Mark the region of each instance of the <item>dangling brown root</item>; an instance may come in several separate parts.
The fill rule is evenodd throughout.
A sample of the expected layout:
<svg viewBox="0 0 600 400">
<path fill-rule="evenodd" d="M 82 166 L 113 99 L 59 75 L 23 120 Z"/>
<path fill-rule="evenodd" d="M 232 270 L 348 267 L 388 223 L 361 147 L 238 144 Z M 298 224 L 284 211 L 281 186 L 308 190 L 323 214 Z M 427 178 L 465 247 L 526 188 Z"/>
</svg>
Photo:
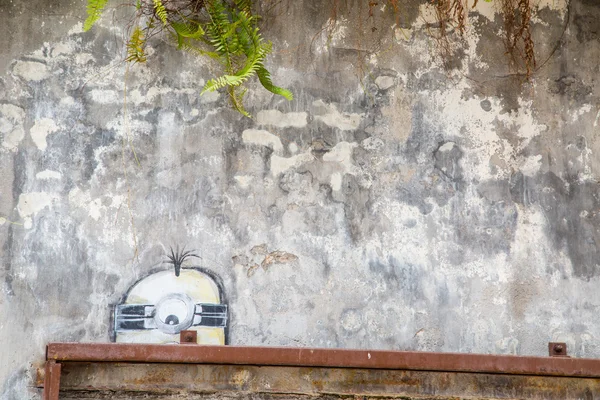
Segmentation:
<svg viewBox="0 0 600 400">
<path fill-rule="evenodd" d="M 511 66 L 518 73 L 523 67 L 528 80 L 536 69 L 536 63 L 534 45 L 531 34 L 531 20 L 532 8 L 530 0 L 501 0 L 501 9 L 504 20 L 504 40 L 506 52 L 509 58 Z"/>
</svg>

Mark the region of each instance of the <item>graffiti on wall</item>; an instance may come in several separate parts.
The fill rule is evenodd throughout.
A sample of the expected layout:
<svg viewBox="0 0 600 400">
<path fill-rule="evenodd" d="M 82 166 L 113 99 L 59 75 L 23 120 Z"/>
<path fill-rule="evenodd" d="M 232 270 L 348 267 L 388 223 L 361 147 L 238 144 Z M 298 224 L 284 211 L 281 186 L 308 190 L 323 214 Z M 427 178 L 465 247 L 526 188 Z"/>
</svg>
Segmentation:
<svg viewBox="0 0 600 400">
<path fill-rule="evenodd" d="M 187 258 L 196 256 L 190 252 L 171 250 L 168 263 L 173 264 L 173 269 L 155 272 L 133 284 L 114 311 L 114 338 L 116 342 L 127 343 L 179 343 L 179 333 L 183 330 L 197 330 L 197 343 L 203 344 L 223 345 L 227 343 L 228 310 L 219 277 L 209 271 L 198 267 L 182 268 L 182 262 Z"/>
</svg>

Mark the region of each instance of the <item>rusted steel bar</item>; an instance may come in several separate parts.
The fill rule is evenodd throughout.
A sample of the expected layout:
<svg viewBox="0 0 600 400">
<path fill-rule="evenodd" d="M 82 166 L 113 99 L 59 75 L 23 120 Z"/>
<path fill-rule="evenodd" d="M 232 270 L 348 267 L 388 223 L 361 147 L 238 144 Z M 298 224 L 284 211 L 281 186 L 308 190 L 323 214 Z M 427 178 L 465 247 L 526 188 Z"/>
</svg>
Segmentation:
<svg viewBox="0 0 600 400">
<path fill-rule="evenodd" d="M 600 378 L 600 359 L 587 359 L 544 357 L 525 357 L 521 356 L 390 351 L 267 347 L 209 346 L 200 345 L 194 346 L 143 344 L 50 343 L 47 350 L 47 359 L 56 361 L 172 363 L 285 366 L 328 367 L 453 372 L 488 373 L 548 376 L 583 377 Z"/>
<path fill-rule="evenodd" d="M 43 400 L 58 400 L 60 384 L 61 369 L 61 365 L 54 360 L 47 360 L 45 366 L 44 385 L 43 396 Z"/>
<path fill-rule="evenodd" d="M 299 400 L 335 399 L 339 400 L 419 398 L 438 399 L 533 399 L 556 400 L 597 398 L 600 393 L 600 379 L 586 378 L 442 372 L 375 369 L 260 366 L 200 364 L 116 363 L 91 363 L 67 362 L 62 365 L 61 393 L 85 390 L 112 393 L 111 399 L 130 399 L 125 393 L 144 393 L 150 398 L 155 398 L 150 394 L 181 393 L 182 388 L 191 394 L 185 398 L 212 400 L 243 400 L 247 399 L 276 400 L 288 399 Z M 193 396 L 198 393 L 218 393 L 217 396 Z M 328 394 L 333 396 L 320 396 L 316 394 Z M 302 393 L 308 397 L 295 396 Z M 71 394 L 68 398 L 78 397 Z"/>
</svg>

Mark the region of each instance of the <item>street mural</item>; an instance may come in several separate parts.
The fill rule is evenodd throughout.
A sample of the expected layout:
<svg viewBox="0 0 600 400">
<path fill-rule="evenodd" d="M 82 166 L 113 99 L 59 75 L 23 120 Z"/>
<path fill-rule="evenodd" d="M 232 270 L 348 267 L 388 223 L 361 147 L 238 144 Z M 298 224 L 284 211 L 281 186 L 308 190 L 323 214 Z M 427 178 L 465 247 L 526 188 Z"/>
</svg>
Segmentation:
<svg viewBox="0 0 600 400">
<path fill-rule="evenodd" d="M 124 343 L 179 343 L 179 335 L 182 330 L 197 330 L 197 344 L 225 345 L 227 341 L 228 310 L 219 278 L 210 271 L 200 268 L 182 268 L 182 263 L 186 258 L 197 257 L 191 252 L 171 250 L 168 263 L 173 264 L 173 269 L 155 272 L 132 285 L 120 304 L 116 305 L 114 312 L 114 341 Z"/>
</svg>

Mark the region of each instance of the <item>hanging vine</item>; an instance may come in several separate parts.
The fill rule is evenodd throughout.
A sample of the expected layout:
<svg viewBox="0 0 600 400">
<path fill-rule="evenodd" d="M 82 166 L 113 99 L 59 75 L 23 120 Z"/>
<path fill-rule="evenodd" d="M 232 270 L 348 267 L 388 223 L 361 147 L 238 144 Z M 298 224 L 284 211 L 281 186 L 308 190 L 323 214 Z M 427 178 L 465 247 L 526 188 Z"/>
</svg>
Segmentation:
<svg viewBox="0 0 600 400">
<path fill-rule="evenodd" d="M 531 18 L 532 10 L 530 0 L 499 0 L 502 13 L 504 17 L 504 41 L 506 52 L 509 57 L 512 67 L 518 71 L 523 66 L 526 72 L 526 76 L 530 77 L 536 67 L 536 60 L 534 50 L 534 43 L 531 36 Z"/>
<path fill-rule="evenodd" d="M 127 50 L 126 61 L 134 63 L 147 62 L 146 49 L 147 40 L 158 33 L 167 32 L 179 49 L 218 61 L 222 67 L 222 74 L 207 81 L 201 93 L 210 92 L 222 89 L 226 90 L 234 108 L 245 116 L 249 116 L 242 102 L 246 91 L 244 84 L 251 78 L 256 77 L 265 89 L 290 101 L 294 97 L 289 90 L 273 85 L 270 72 L 265 68 L 265 59 L 272 50 L 272 44 L 262 38 L 257 22 L 257 16 L 253 15 L 251 0 L 134 0 L 135 11 L 132 20 L 131 34 L 126 46 Z M 503 42 L 512 68 L 518 72 L 523 71 L 528 79 L 535 70 L 536 61 L 531 30 L 532 7 L 531 0 L 494 0 L 504 19 Z M 466 32 L 470 0 L 430 0 L 439 29 L 437 39 L 440 46 L 440 55 L 448 68 L 452 50 L 451 40 L 460 40 Z M 87 0 L 87 18 L 84 24 L 84 30 L 89 30 L 100 17 L 109 0 Z M 384 0 L 392 12 L 398 14 L 400 0 Z M 373 8 L 380 3 L 374 0 L 367 0 L 369 17 L 373 16 Z M 338 0 L 333 0 L 334 15 L 337 15 Z M 477 5 L 478 0 L 472 0 L 471 9 Z"/>
<path fill-rule="evenodd" d="M 235 109 L 246 116 L 250 116 L 243 104 L 243 98 L 246 91 L 244 83 L 255 75 L 265 89 L 290 101 L 294 97 L 289 90 L 273 85 L 270 73 L 264 65 L 267 56 L 272 50 L 272 44 L 263 39 L 257 25 L 257 17 L 251 14 L 251 0 L 136 0 L 135 7 L 134 26 L 127 44 L 127 61 L 134 63 L 144 63 L 147 59 L 145 50 L 147 38 L 165 30 L 174 40 L 178 48 L 202 56 L 206 56 L 219 62 L 222 66 L 223 74 L 206 82 L 202 92 L 210 92 L 225 88 Z M 88 0 L 88 16 L 84 24 L 84 30 L 89 30 L 99 18 L 109 0 Z"/>
</svg>

